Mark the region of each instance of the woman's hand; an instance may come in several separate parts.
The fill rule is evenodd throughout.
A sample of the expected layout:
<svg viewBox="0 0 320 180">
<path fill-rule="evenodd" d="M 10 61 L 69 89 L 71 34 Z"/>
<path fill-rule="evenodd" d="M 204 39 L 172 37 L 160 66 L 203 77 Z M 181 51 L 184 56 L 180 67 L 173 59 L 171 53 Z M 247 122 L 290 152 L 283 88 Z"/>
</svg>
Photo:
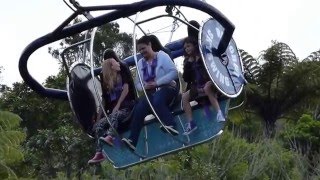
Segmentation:
<svg viewBox="0 0 320 180">
<path fill-rule="evenodd" d="M 118 104 L 113 108 L 112 113 L 113 113 L 117 112 L 119 109 L 119 105 Z"/>
<path fill-rule="evenodd" d="M 155 81 L 150 81 L 152 82 L 146 82 L 145 85 L 145 89 L 150 90 L 148 89 L 153 89 L 157 87 L 157 85 Z"/>
</svg>

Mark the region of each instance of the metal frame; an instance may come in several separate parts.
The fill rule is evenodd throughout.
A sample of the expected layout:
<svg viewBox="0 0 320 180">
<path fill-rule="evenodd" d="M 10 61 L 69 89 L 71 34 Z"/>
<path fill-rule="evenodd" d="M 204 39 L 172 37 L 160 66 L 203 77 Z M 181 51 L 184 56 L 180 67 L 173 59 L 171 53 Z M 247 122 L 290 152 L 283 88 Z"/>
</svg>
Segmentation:
<svg viewBox="0 0 320 180">
<path fill-rule="evenodd" d="M 60 56 L 63 62 L 64 68 L 66 69 L 67 75 L 70 79 L 70 74 L 69 69 L 66 63 L 66 61 L 64 55 L 66 51 L 72 48 L 82 44 L 85 44 L 90 41 L 90 37 L 89 39 L 85 38 L 85 40 L 79 42 L 71 45 L 70 46 L 65 48 L 61 53 Z M 83 55 L 85 58 L 85 52 L 84 50 L 84 55 Z"/>
<path fill-rule="evenodd" d="M 52 32 L 37 39 L 27 46 L 25 50 L 23 51 L 19 61 L 19 70 L 23 79 L 30 87 L 32 89 L 44 96 L 58 99 L 67 100 L 67 92 L 64 90 L 48 88 L 44 87 L 31 76 L 27 67 L 28 59 L 32 53 L 41 47 L 53 42 L 81 32 L 104 24 L 120 18 L 130 16 L 140 11 L 145 11 L 156 7 L 169 5 L 184 6 L 200 10 L 215 18 L 225 29 L 218 47 L 218 52 L 224 52 L 228 45 L 229 41 L 230 41 L 234 30 L 234 26 L 222 13 L 212 6 L 202 1 L 188 0 L 163 0 L 159 1 L 142 1 L 129 4 L 118 5 L 96 6 L 83 7 L 79 5 L 77 6 L 77 10 L 71 15 L 59 26 Z M 68 24 L 76 17 L 80 14 L 84 14 L 91 11 L 98 11 L 101 10 L 115 10 L 113 11 L 97 17 L 93 17 L 87 21 L 67 27 Z"/>
</svg>

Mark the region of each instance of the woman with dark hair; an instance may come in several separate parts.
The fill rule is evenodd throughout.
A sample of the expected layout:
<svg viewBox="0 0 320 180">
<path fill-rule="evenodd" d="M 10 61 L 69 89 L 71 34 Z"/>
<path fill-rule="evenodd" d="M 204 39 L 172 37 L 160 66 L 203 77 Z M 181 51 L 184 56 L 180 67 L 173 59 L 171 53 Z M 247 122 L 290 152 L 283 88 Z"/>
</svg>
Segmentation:
<svg viewBox="0 0 320 180">
<path fill-rule="evenodd" d="M 164 124 L 166 129 L 170 131 L 171 134 L 177 135 L 179 132 L 175 128 L 176 124 L 169 108 L 170 104 L 178 94 L 177 84 L 175 81 L 178 77 L 178 72 L 171 58 L 163 50 L 157 51 L 153 50 L 151 40 L 149 36 L 143 36 L 137 41 L 138 50 L 141 54 L 144 57 L 138 61 L 137 68 L 137 72 L 139 71 L 143 84 L 141 84 L 137 74 L 135 81 L 136 88 L 141 91 L 143 85 L 145 89 L 152 105 L 157 114 Z M 131 150 L 135 150 L 141 130 L 143 126 L 145 117 L 152 112 L 150 107 L 145 96 L 144 96 L 139 99 L 139 101 L 135 107 L 133 114 L 133 118 L 130 127 L 130 133 L 129 138 L 124 138 L 122 139 Z"/>
<path fill-rule="evenodd" d="M 135 97 L 135 90 L 131 79 L 131 75 L 129 70 L 127 66 L 121 62 L 113 50 L 107 49 L 104 53 L 104 60 L 102 64 L 102 70 L 100 75 L 101 79 L 103 103 L 104 106 L 112 127 L 108 126 L 108 121 L 104 118 L 100 119 L 102 114 L 101 108 L 99 111 L 97 121 L 94 126 L 94 128 L 96 142 L 99 138 L 107 143 L 108 145 L 113 146 L 113 141 L 115 133 L 113 132 L 113 128 L 117 130 L 119 122 L 126 118 L 130 113 L 134 105 Z M 105 158 L 103 154 L 101 148 L 97 142 L 96 155 L 87 163 L 95 163 L 103 161 Z"/>
<path fill-rule="evenodd" d="M 190 104 L 190 100 L 194 100 L 199 94 L 203 94 L 208 96 L 210 102 L 217 112 L 217 121 L 221 122 L 222 121 L 226 121 L 221 111 L 219 104 L 217 100 L 217 91 L 214 86 L 213 82 L 210 79 L 208 75 L 200 55 L 197 39 L 193 37 L 187 37 L 184 42 L 185 57 L 184 64 L 183 78 L 187 85 L 187 90 L 182 96 L 182 102 L 184 111 L 185 111 L 188 122 L 186 124 L 184 135 L 188 135 L 197 129 L 196 123 L 193 121 L 192 114 L 192 110 Z"/>
</svg>

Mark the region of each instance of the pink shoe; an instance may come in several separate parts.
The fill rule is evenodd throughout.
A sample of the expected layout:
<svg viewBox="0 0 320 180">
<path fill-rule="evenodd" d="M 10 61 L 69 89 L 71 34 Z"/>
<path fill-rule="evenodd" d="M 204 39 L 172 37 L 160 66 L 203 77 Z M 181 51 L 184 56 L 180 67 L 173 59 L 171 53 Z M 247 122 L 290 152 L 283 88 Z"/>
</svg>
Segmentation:
<svg viewBox="0 0 320 180">
<path fill-rule="evenodd" d="M 88 165 L 89 164 L 99 163 L 105 160 L 105 157 L 102 152 L 96 152 L 95 156 L 91 159 L 88 161 Z"/>
<path fill-rule="evenodd" d="M 100 137 L 99 139 L 105 142 L 111 146 L 113 146 L 113 137 L 110 135 L 105 136 L 107 137 Z"/>
</svg>

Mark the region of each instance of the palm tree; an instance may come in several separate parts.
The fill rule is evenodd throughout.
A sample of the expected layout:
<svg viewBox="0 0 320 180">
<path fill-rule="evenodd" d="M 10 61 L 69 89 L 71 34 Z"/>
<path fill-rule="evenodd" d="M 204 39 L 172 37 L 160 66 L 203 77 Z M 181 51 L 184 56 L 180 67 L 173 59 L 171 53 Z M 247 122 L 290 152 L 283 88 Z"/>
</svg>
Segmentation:
<svg viewBox="0 0 320 180">
<path fill-rule="evenodd" d="M 250 83 L 252 83 L 256 84 L 256 82 L 259 76 L 259 74 L 261 71 L 261 67 L 256 59 L 252 57 L 249 53 L 241 49 L 239 49 L 240 56 L 241 56 L 244 67 L 245 76 L 246 80 Z"/>
<path fill-rule="evenodd" d="M 261 71 L 255 73 L 255 77 L 253 79 L 255 83 L 246 87 L 247 97 L 247 108 L 254 109 L 257 114 L 262 117 L 265 123 L 266 131 L 267 135 L 271 135 L 274 130 L 274 127 L 276 120 L 283 117 L 303 103 L 304 104 L 318 94 L 320 86 L 320 66 L 318 61 L 305 61 L 299 62 L 297 58 L 288 45 L 284 43 L 274 41 L 271 47 L 262 52 L 257 61 L 262 65 L 255 65 L 255 71 L 259 70 Z M 241 52 L 242 59 L 248 58 L 247 53 Z M 249 64 L 244 62 L 244 66 Z M 250 66 L 245 68 L 251 69 Z"/>
<path fill-rule="evenodd" d="M 311 53 L 308 57 L 303 60 L 304 61 L 316 61 L 320 62 L 320 48 L 319 50 Z"/>
<path fill-rule="evenodd" d="M 1 111 L 0 112 L 0 166 L 0 179 L 7 179 L 7 178 L 11 179 L 16 179 L 17 177 L 15 173 L 12 169 L 11 167 L 15 166 L 17 163 L 22 161 L 23 159 L 23 154 L 19 146 L 22 141 L 24 141 L 25 137 L 25 133 L 20 130 L 22 129 L 19 129 L 19 125 L 21 120 L 19 116 L 9 112 Z"/>
</svg>

